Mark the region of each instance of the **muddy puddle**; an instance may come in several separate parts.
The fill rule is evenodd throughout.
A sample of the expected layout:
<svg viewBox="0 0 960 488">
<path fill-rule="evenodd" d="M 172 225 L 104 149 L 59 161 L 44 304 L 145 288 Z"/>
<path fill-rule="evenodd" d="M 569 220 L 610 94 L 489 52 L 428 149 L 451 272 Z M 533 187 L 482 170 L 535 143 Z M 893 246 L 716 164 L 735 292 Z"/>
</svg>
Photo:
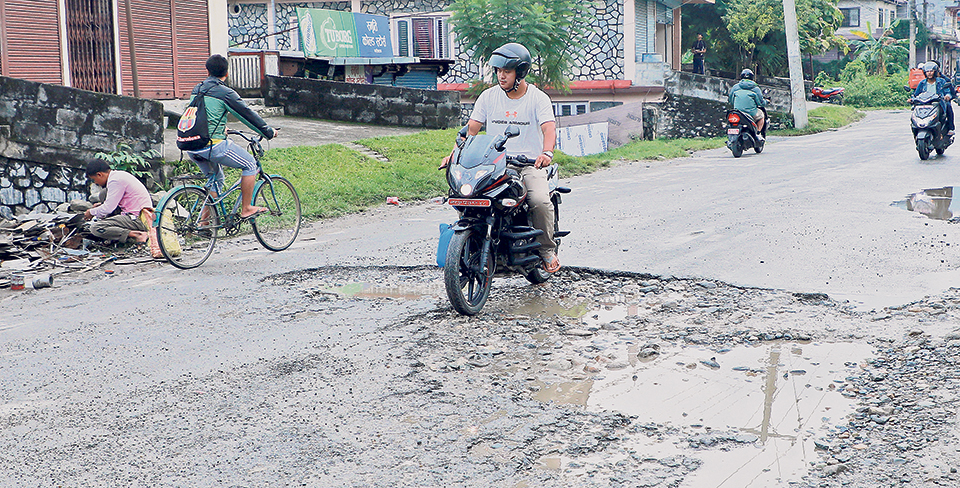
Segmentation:
<svg viewBox="0 0 960 488">
<path fill-rule="evenodd" d="M 954 205 L 953 197 L 955 192 L 955 187 L 950 186 L 946 187 L 927 189 L 907 195 L 904 199 L 893 203 L 892 205 L 910 211 L 919 213 L 932 219 L 950 221 L 954 221 L 960 217 L 960 203 Z"/>
<path fill-rule="evenodd" d="M 845 417 L 854 412 L 855 393 L 845 379 L 857 372 L 865 359 L 872 356 L 871 346 L 851 343 L 812 343 L 784 342 L 726 348 L 659 345 L 658 353 L 640 360 L 638 351 L 652 346 L 623 340 L 611 345 L 595 340 L 590 344 L 606 353 L 603 358 L 626 358 L 626 367 L 602 368 L 587 378 L 572 380 L 545 370 L 537 379 L 538 390 L 532 396 L 542 401 L 579 405 L 593 412 L 616 411 L 636 418 L 637 424 L 658 424 L 678 434 L 667 438 L 635 436 L 626 444 L 637 456 L 658 459 L 678 455 L 695 456 L 704 463 L 686 479 L 682 486 L 713 487 L 755 487 L 786 486 L 792 481 L 798 482 L 819 459 L 814 442 L 847 423 Z M 576 475 L 576 467 L 585 461 L 552 456 L 539 460 L 542 469 L 562 469 Z"/>
</svg>

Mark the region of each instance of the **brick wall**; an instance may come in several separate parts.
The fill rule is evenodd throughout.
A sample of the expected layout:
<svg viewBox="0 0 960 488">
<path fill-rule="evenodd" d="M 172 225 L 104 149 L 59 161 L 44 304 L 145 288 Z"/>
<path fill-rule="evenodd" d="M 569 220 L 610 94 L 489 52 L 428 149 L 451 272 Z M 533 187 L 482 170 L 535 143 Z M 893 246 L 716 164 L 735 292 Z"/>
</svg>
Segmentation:
<svg viewBox="0 0 960 488">
<path fill-rule="evenodd" d="M 372 124 L 439 129 L 455 127 L 459 124 L 461 106 L 458 92 L 440 91 L 376 85 L 347 83 L 301 78 L 267 76 L 265 94 L 265 104 L 269 106 L 284 106 L 286 116 L 295 116 Z"/>
<path fill-rule="evenodd" d="M 55 85 L 42 84 L 8 77 L 0 77 L 0 215 L 9 217 L 36 209 L 47 212 L 66 201 L 88 197 L 90 190 L 84 172 L 86 165 L 97 152 L 113 152 L 120 141 L 129 143 L 135 152 L 162 148 L 163 136 L 162 129 L 163 107 L 156 101 L 91 92 Z M 156 171 L 161 161 L 156 161 Z"/>
</svg>

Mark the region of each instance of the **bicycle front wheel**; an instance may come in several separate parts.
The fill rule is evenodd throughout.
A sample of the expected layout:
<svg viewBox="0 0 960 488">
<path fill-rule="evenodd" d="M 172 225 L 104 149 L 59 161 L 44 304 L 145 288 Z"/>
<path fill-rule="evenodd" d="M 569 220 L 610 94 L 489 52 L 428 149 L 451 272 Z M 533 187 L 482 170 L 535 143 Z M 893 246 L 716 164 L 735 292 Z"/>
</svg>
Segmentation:
<svg viewBox="0 0 960 488">
<path fill-rule="evenodd" d="M 209 202 L 205 191 L 195 187 L 183 187 L 175 190 L 158 211 L 161 215 L 160 224 L 156 229 L 160 249 L 165 258 L 176 267 L 183 269 L 194 268 L 204 263 L 212 253 L 217 237 L 217 231 L 220 225 L 217 207 Z"/>
<path fill-rule="evenodd" d="M 295 240 L 298 235 L 301 224 L 301 207 L 299 197 L 293 185 L 286 179 L 282 177 L 271 177 L 260 185 L 253 198 L 253 205 L 269 208 L 268 212 L 256 216 L 252 222 L 253 231 L 259 242 L 266 248 L 272 251 L 281 251 L 288 248 Z"/>
</svg>

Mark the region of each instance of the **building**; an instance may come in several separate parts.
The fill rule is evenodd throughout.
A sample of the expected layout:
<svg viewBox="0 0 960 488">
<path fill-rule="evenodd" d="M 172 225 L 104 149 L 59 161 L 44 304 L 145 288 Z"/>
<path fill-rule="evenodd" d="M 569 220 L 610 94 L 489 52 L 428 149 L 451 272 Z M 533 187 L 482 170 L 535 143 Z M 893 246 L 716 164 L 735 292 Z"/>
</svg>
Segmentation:
<svg viewBox="0 0 960 488">
<path fill-rule="evenodd" d="M 6 0 L 0 3 L 0 74 L 32 81 L 56 84 L 100 92 L 163 99 L 187 96 L 197 81 L 205 77 L 204 61 L 212 52 L 227 53 L 226 0 L 178 0 L 174 1 L 138 0 Z"/>
</svg>

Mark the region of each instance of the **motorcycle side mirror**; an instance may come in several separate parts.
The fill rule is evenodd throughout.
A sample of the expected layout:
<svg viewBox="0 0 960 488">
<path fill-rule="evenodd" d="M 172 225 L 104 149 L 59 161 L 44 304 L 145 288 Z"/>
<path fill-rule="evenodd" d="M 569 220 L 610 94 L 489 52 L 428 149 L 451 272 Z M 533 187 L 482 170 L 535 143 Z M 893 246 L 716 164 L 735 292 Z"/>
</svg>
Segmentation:
<svg viewBox="0 0 960 488">
<path fill-rule="evenodd" d="M 467 136 L 468 130 L 468 126 L 466 125 L 459 130 L 457 135 L 456 144 L 458 148 L 462 148 Z"/>
<path fill-rule="evenodd" d="M 904 85 L 904 88 L 906 92 L 910 92 L 912 91 L 910 87 L 908 86 L 910 85 Z"/>
<path fill-rule="evenodd" d="M 519 128 L 513 125 L 509 125 L 505 128 L 504 133 L 504 137 L 505 135 L 507 139 L 519 136 L 520 132 Z"/>
</svg>

